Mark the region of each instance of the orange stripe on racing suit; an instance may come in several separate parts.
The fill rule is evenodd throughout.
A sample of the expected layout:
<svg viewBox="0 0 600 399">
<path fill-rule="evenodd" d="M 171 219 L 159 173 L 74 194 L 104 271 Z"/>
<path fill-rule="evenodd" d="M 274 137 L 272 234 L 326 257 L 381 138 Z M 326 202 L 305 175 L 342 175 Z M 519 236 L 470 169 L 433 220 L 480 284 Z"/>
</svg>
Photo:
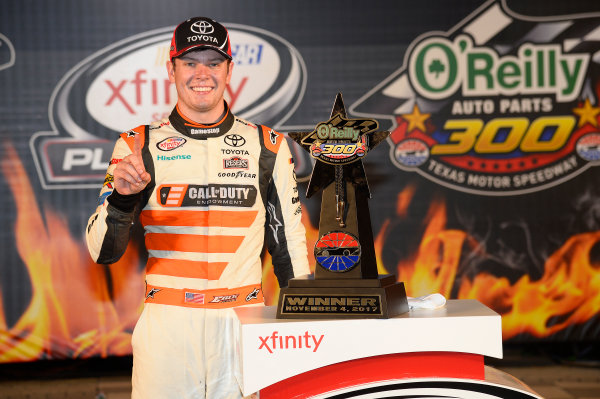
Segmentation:
<svg viewBox="0 0 600 399">
<path fill-rule="evenodd" d="M 244 236 L 211 235 L 178 234 L 162 233 L 147 233 L 145 237 L 146 249 L 151 250 L 176 251 L 183 252 L 220 253 L 235 253 L 244 239 Z"/>
<path fill-rule="evenodd" d="M 204 227 L 209 226 L 232 227 L 249 227 L 256 218 L 258 211 L 222 211 L 218 210 L 202 211 L 192 211 L 148 210 L 141 212 L 140 220 L 143 225 L 178 226 L 197 226 Z"/>
<path fill-rule="evenodd" d="M 216 262 L 196 261 L 180 259 L 171 259 L 150 257 L 146 266 L 146 275 L 154 274 L 181 277 L 196 278 L 210 280 L 218 280 L 229 262 Z"/>
</svg>

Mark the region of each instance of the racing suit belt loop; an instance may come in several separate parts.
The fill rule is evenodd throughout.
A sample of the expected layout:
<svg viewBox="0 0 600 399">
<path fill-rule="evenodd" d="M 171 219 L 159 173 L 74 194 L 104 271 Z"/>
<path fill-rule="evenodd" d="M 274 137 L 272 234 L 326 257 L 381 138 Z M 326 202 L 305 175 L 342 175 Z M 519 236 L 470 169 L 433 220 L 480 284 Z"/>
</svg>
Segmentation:
<svg viewBox="0 0 600 399">
<path fill-rule="evenodd" d="M 214 308 L 216 309 L 263 303 L 264 301 L 262 290 L 260 284 L 228 289 L 227 288 L 202 290 L 188 289 L 179 289 L 155 286 L 147 283 L 145 303 L 152 303 L 179 306 L 198 308 Z"/>
</svg>

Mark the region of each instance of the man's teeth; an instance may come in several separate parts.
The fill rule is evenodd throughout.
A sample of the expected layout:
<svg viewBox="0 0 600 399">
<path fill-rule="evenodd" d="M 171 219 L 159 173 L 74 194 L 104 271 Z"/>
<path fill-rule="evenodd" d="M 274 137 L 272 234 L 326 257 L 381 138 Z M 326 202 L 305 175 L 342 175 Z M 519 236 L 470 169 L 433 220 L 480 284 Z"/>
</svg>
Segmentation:
<svg viewBox="0 0 600 399">
<path fill-rule="evenodd" d="M 205 92 L 211 90 L 211 88 L 209 87 L 192 87 L 192 90 L 198 92 Z"/>
</svg>

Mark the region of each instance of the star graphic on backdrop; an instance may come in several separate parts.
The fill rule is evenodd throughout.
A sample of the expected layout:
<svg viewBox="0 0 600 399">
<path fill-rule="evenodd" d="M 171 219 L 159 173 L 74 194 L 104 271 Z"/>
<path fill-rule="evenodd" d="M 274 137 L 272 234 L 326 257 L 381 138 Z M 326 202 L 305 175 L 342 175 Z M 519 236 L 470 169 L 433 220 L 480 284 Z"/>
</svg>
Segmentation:
<svg viewBox="0 0 600 399">
<path fill-rule="evenodd" d="M 407 132 L 411 132 L 415 129 L 419 129 L 424 133 L 426 132 L 425 123 L 426 120 L 429 119 L 431 114 L 427 113 L 421 113 L 416 103 L 413 107 L 412 113 L 408 114 L 402 114 L 402 117 L 407 121 L 409 125 L 408 124 Z"/>
<path fill-rule="evenodd" d="M 587 123 L 590 123 L 593 127 L 598 127 L 598 122 L 597 117 L 600 112 L 600 107 L 593 107 L 590 102 L 588 97 L 582 107 L 574 108 L 573 112 L 579 116 L 578 127 L 581 127 Z"/>
</svg>

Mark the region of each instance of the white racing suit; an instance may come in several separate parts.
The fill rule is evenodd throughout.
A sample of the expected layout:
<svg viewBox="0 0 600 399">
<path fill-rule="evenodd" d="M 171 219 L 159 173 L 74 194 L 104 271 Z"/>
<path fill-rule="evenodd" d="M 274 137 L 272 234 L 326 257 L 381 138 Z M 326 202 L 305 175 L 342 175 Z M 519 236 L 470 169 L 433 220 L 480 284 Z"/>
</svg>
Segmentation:
<svg viewBox="0 0 600 399">
<path fill-rule="evenodd" d="M 144 309 L 133 333 L 133 398 L 241 398 L 236 347 L 237 323 L 232 307 L 263 303 L 261 254 L 264 242 L 272 256 L 275 273 L 282 287 L 290 278 L 310 273 L 307 258 L 306 241 L 291 154 L 284 136 L 266 127 L 253 125 L 236 117 L 227 109 L 225 117 L 213 126 L 200 125 L 184 118 L 175 107 L 169 118 L 125 132 L 117 141 L 100 196 L 100 204 L 89 220 L 86 233 L 87 244 L 92 258 L 99 263 L 115 263 L 125 251 L 136 212 L 145 230 L 145 243 L 149 257 L 146 267 L 146 299 Z M 143 192 L 137 195 L 125 196 L 113 191 L 113 171 L 117 163 L 132 152 L 135 134 L 143 139 L 142 158 L 152 180 Z"/>
</svg>

